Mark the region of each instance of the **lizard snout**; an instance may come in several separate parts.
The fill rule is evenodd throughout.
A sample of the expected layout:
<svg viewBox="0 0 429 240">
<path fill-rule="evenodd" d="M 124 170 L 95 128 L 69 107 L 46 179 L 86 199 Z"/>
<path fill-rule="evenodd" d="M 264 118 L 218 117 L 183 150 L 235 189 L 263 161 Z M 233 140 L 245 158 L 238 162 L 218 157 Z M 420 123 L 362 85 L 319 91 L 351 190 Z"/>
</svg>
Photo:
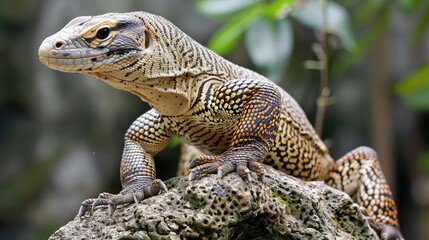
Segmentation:
<svg viewBox="0 0 429 240">
<path fill-rule="evenodd" d="M 49 60 L 49 48 L 50 48 L 49 44 L 44 41 L 39 48 L 38 53 L 39 59 L 43 64 L 48 66 Z"/>
</svg>

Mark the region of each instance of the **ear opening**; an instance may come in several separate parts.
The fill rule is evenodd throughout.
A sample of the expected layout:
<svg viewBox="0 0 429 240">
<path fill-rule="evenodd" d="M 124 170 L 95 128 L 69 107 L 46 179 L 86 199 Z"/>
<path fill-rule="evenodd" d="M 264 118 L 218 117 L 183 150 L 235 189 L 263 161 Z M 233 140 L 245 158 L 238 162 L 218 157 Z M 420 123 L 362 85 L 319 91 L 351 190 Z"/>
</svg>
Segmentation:
<svg viewBox="0 0 429 240">
<path fill-rule="evenodd" d="M 148 49 L 149 48 L 151 39 L 150 40 L 150 35 L 146 29 L 144 32 L 144 36 L 145 38 L 144 40 L 145 44 L 144 48 L 145 46 L 145 49 Z"/>
</svg>

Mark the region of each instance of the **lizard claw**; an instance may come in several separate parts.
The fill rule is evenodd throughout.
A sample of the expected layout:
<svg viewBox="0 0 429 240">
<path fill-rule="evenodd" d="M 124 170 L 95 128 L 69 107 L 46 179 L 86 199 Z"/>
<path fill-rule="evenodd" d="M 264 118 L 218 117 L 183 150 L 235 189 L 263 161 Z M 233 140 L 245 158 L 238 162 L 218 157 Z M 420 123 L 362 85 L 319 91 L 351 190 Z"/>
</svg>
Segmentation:
<svg viewBox="0 0 429 240">
<path fill-rule="evenodd" d="M 240 162 L 241 163 L 237 164 L 237 166 L 236 168 L 239 175 L 243 177 L 243 178 L 249 182 L 251 181 L 251 172 L 247 166 L 246 166 L 247 164 L 243 162 Z"/>
<path fill-rule="evenodd" d="M 164 182 L 158 179 L 159 180 L 155 180 L 157 183 L 161 191 L 162 190 L 163 192 L 167 192 L 168 190 Z"/>
<path fill-rule="evenodd" d="M 193 168 L 197 166 L 197 158 L 192 159 L 189 163 L 189 168 Z"/>
<path fill-rule="evenodd" d="M 196 175 L 197 176 L 195 171 L 191 171 L 188 176 L 188 180 L 191 181 L 196 179 Z"/>
<path fill-rule="evenodd" d="M 218 178 L 223 178 L 224 174 L 224 172 L 220 169 L 218 169 L 217 174 Z"/>
<path fill-rule="evenodd" d="M 138 204 L 139 201 L 135 193 L 132 193 L 133 198 L 135 203 Z"/>
<path fill-rule="evenodd" d="M 116 209 L 116 205 L 114 205 L 111 203 L 109 203 L 108 206 L 108 212 L 109 216 L 112 216 L 114 212 Z"/>
<path fill-rule="evenodd" d="M 246 180 L 249 182 L 251 182 L 251 176 L 250 172 L 248 173 L 246 173 Z"/>
<path fill-rule="evenodd" d="M 90 210 L 92 215 L 92 212 L 93 214 L 94 208 L 98 205 L 96 204 L 100 201 L 100 197 L 98 197 L 92 204 Z"/>
<path fill-rule="evenodd" d="M 79 209 L 78 213 L 78 217 L 80 217 L 84 216 L 88 209 L 85 205 L 82 204 Z"/>
</svg>

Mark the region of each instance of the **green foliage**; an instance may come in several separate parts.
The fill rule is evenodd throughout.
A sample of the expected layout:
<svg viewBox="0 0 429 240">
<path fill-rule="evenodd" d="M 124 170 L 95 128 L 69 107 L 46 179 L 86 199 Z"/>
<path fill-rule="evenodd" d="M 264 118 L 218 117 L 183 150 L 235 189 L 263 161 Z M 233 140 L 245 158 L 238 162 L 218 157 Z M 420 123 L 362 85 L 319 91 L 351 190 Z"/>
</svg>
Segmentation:
<svg viewBox="0 0 429 240">
<path fill-rule="evenodd" d="M 354 25 L 359 26 L 363 24 L 369 24 L 368 30 L 358 39 L 355 47 L 350 50 L 350 53 L 339 58 L 335 65 L 334 69 L 336 73 L 341 73 L 351 64 L 361 59 L 363 54 L 367 52 L 369 48 L 373 46 L 374 42 L 379 38 L 380 34 L 388 28 L 390 15 L 395 8 L 399 6 L 399 10 L 408 15 L 412 14 L 416 14 L 417 23 L 413 28 L 410 37 L 411 43 L 417 42 L 427 30 L 429 25 L 429 1 L 413 0 L 400 0 L 398 5 L 394 5 L 385 0 L 378 0 L 374 1 L 365 1 L 361 3 L 359 8 L 356 8 L 353 20 Z M 408 106 L 420 110 L 429 110 L 429 64 L 416 70 L 397 84 L 395 89 L 397 94 L 401 96 Z"/>
<path fill-rule="evenodd" d="M 415 43 L 420 39 L 421 39 L 424 34 L 429 26 L 429 4 L 426 0 L 425 3 L 420 9 L 419 9 L 421 13 L 416 25 L 415 26 L 413 29 L 411 36 L 411 40 L 414 44 Z"/>
<path fill-rule="evenodd" d="M 417 9 L 417 8 L 421 6 L 422 0 L 400 0 L 398 1 L 400 6 L 404 11 L 408 13 L 412 12 Z"/>
<path fill-rule="evenodd" d="M 257 0 L 199 0 L 195 2 L 195 6 L 197 10 L 205 15 L 217 18 L 217 17 L 222 18 L 227 17 L 253 5 L 261 1 Z"/>
<path fill-rule="evenodd" d="M 380 36 L 387 29 L 392 10 L 399 7 L 405 14 L 418 13 L 417 23 L 412 32 L 411 40 L 414 42 L 421 38 L 429 24 L 429 2 L 418 0 L 400 0 L 397 5 L 389 4 L 388 0 L 358 1 L 348 1 L 343 3 L 344 7 L 333 1 L 326 1 L 324 7 L 319 0 L 309 0 L 297 6 L 294 0 L 194 0 L 195 6 L 202 13 L 213 18 L 226 20 L 225 24 L 216 32 L 209 42 L 208 47 L 220 54 L 224 55 L 232 51 L 244 34 L 245 40 L 244 42 L 250 58 L 262 73 L 275 82 L 279 82 L 283 72 L 289 62 L 294 46 L 294 32 L 290 21 L 296 21 L 309 28 L 317 30 L 324 30 L 337 36 L 348 53 L 340 55 L 333 63 L 333 72 L 340 75 L 352 64 L 360 60 L 365 53 L 370 49 Z M 412 108 L 429 110 L 429 66 L 425 66 L 412 73 L 396 86 L 396 91 L 405 101 Z M 353 36 L 352 27 L 358 27 L 364 25 L 368 26 L 368 30 L 357 39 Z M 355 9 L 352 19 L 345 7 Z"/>
<path fill-rule="evenodd" d="M 262 8 L 260 4 L 256 4 L 246 9 L 242 12 L 238 14 L 228 22 L 216 32 L 208 43 L 208 47 L 219 54 L 225 54 L 231 51 L 235 47 L 239 40 L 243 32 L 255 21 L 262 15 Z"/>
<path fill-rule="evenodd" d="M 401 96 L 408 106 L 416 109 L 423 110 L 429 110 L 429 64 L 426 64 L 413 72 L 403 80 L 396 85 L 395 89 L 397 94 Z"/>
<path fill-rule="evenodd" d="M 174 148 L 180 145 L 181 144 L 181 140 L 176 136 L 173 136 L 168 146 L 171 148 Z"/>
<path fill-rule="evenodd" d="M 195 6 L 202 13 L 218 20 L 227 21 L 214 35 L 209 42 L 208 47 L 222 55 L 226 55 L 234 49 L 244 34 L 245 40 L 245 45 L 251 60 L 256 65 L 260 72 L 276 82 L 280 81 L 283 71 L 288 66 L 294 45 L 294 32 L 290 22 L 295 21 L 309 28 L 316 30 L 324 30 L 339 37 L 342 47 L 348 52 L 333 59 L 332 72 L 338 75 L 342 74 L 349 66 L 361 60 L 363 56 L 370 49 L 380 36 L 387 29 L 392 10 L 399 7 L 405 14 L 420 13 L 416 25 L 412 31 L 411 40 L 414 42 L 421 38 L 429 24 L 429 2 L 418 0 L 400 0 L 397 5 L 391 4 L 386 0 L 360 1 L 353 1 L 341 2 L 344 6 L 332 1 L 326 1 L 326 5 L 322 6 L 321 1 L 315 0 L 310 0 L 296 4 L 294 0 L 195 0 Z M 420 109 L 427 105 L 426 92 L 422 90 L 412 95 L 412 92 L 402 94 L 409 105 Z M 357 28 L 361 26 L 367 26 L 367 30 L 356 39 L 353 34 L 352 27 Z M 345 7 L 354 9 L 352 18 Z M 326 19 L 326 26 L 323 25 Z M 324 10 L 326 18 L 324 19 Z"/>
<path fill-rule="evenodd" d="M 377 16 L 382 8 L 385 7 L 386 0 L 373 0 L 369 1 L 364 1 L 359 4 L 361 4 L 358 8 L 353 15 L 353 21 L 355 25 L 358 25 L 366 23 L 373 20 L 374 16 Z"/>
<path fill-rule="evenodd" d="M 416 23 L 413 28 L 410 37 L 411 43 L 415 43 L 420 40 L 429 27 L 429 1 L 415 0 L 399 0 L 399 6 L 402 12 L 409 16 L 409 15 L 414 14 L 413 18 L 416 19 Z"/>
<path fill-rule="evenodd" d="M 419 157 L 418 162 L 420 169 L 423 170 L 423 171 L 428 173 L 429 171 L 429 152 L 425 152 L 427 153 L 424 153 Z"/>
<path fill-rule="evenodd" d="M 396 93 L 400 95 L 407 105 L 412 108 L 419 110 L 429 110 L 429 62 L 427 64 L 415 70 L 407 76 L 395 86 Z M 405 14 L 409 15 L 413 14 L 415 15 L 416 23 L 412 30 L 410 37 L 411 43 L 417 43 L 427 31 L 429 26 L 429 1 L 413 0 L 399 0 L 399 5 Z M 426 162 L 426 169 L 429 169 L 429 156 L 426 154 L 421 162 Z"/>
<path fill-rule="evenodd" d="M 221 55 L 225 55 L 232 51 L 244 34 L 245 40 L 245 45 L 251 59 L 261 72 L 275 82 L 279 82 L 283 72 L 289 62 L 294 45 L 293 41 L 294 37 L 294 33 L 291 22 L 296 21 L 309 28 L 316 30 L 324 30 L 339 37 L 344 47 L 349 50 L 355 48 L 355 43 L 350 24 L 349 15 L 343 6 L 331 1 L 327 1 L 326 8 L 322 8 L 321 1 L 315 0 L 309 0 L 305 4 L 297 6 L 294 0 L 273 0 L 269 1 L 259 0 L 243 1 L 245 0 L 196 0 L 194 2 L 197 9 L 202 13 L 215 19 L 221 19 L 227 22 L 214 34 L 208 44 L 208 47 Z M 327 16 L 325 27 L 324 25 L 324 17 Z M 327 11 L 326 15 L 322 11 Z"/>
<path fill-rule="evenodd" d="M 300 2 L 293 0 L 194 0 L 196 7 L 201 13 L 216 19 L 221 19 L 227 22 L 214 35 L 209 42 L 208 47 L 220 54 L 224 55 L 233 50 L 243 35 L 246 48 L 250 58 L 261 72 L 275 82 L 279 82 L 283 72 L 290 60 L 294 46 L 294 32 L 290 22 L 295 21 L 304 26 L 316 30 L 324 30 L 337 36 L 340 40 L 342 46 L 347 52 L 333 60 L 332 69 L 335 74 L 340 75 L 352 64 L 360 61 L 365 53 L 369 50 L 388 27 L 391 13 L 398 8 L 405 14 L 418 13 L 417 23 L 412 31 L 411 38 L 412 42 L 417 42 L 426 31 L 429 24 L 429 1 L 413 0 L 401 0 L 395 5 L 386 0 L 360 1 L 353 1 L 341 2 L 344 6 L 332 1 L 326 1 L 324 6 L 317 0 L 309 0 L 305 2 Z M 429 64 L 413 72 L 397 85 L 395 89 L 408 105 L 416 109 L 429 110 Z M 353 35 L 352 27 L 358 28 L 365 25 L 366 30 L 357 39 Z M 354 9 L 352 18 L 346 10 L 346 7 Z"/>
</svg>

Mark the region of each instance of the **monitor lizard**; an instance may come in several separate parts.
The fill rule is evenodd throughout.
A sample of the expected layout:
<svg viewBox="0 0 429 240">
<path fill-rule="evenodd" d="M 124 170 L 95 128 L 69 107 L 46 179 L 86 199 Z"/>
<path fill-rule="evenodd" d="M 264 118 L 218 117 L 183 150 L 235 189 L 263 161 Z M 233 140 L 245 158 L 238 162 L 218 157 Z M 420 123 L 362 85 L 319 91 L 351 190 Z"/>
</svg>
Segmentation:
<svg viewBox="0 0 429 240">
<path fill-rule="evenodd" d="M 126 133 L 120 169 L 120 176 L 123 189 L 119 194 L 101 193 L 98 198 L 93 198 L 83 201 L 78 215 L 83 216 L 95 206 L 107 205 L 111 214 L 117 205 L 136 202 L 167 190 L 163 182 L 156 178 L 153 156 L 162 150 L 175 135 L 183 141 L 197 147 L 204 153 L 190 162 L 189 180 L 194 180 L 205 174 L 216 173 L 221 178 L 226 174 L 235 171 L 247 180 L 254 172 L 262 181 L 265 171 L 263 163 L 268 164 L 288 174 L 306 180 L 319 180 L 350 195 L 356 195 L 358 203 L 370 220 L 372 226 L 382 239 L 402 239 L 397 218 L 397 211 L 391 192 L 378 162 L 376 152 L 368 147 L 359 147 L 336 161 L 332 159 L 327 148 L 315 131 L 298 103 L 284 90 L 260 74 L 232 63 L 199 44 L 166 19 L 146 12 L 131 12 L 78 17 L 72 20 L 60 31 L 44 40 L 38 51 L 40 61 L 50 68 L 61 71 L 91 75 L 118 89 L 131 92 L 153 107 L 134 121 Z"/>
</svg>

